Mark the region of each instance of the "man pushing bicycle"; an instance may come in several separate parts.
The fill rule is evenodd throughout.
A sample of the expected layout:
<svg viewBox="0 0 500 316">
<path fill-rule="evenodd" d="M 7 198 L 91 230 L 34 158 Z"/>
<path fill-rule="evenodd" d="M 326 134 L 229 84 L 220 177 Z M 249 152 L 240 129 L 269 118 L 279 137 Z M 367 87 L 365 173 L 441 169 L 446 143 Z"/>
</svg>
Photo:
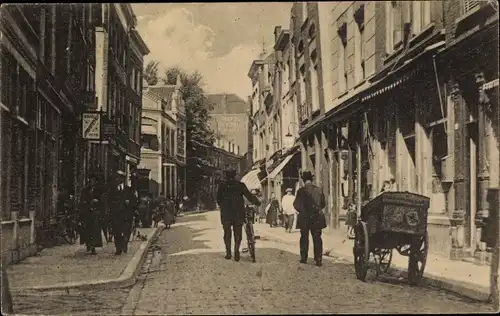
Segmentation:
<svg viewBox="0 0 500 316">
<path fill-rule="evenodd" d="M 226 249 L 226 259 L 231 259 L 231 233 L 233 233 L 235 241 L 234 250 L 234 261 L 240 261 L 240 246 L 242 239 L 242 228 L 245 221 L 246 214 L 244 196 L 252 203 L 257 206 L 261 204 L 258 198 L 249 191 L 245 184 L 235 179 L 236 175 L 236 170 L 227 170 L 225 175 L 226 179 L 220 184 L 217 193 L 217 203 L 219 204 L 221 215 L 221 222 L 224 232 L 224 241 Z"/>
</svg>

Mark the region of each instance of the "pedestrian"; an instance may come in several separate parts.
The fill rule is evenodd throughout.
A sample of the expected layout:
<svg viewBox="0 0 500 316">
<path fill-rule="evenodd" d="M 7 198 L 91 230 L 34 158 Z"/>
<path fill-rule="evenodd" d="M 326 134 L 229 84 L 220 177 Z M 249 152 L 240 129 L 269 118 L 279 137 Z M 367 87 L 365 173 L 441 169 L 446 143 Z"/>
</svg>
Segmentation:
<svg viewBox="0 0 500 316">
<path fill-rule="evenodd" d="M 301 235 L 300 240 L 300 247 L 301 263 L 307 263 L 309 243 L 309 232 L 312 236 L 314 249 L 314 259 L 317 266 L 322 266 L 322 253 L 323 249 L 322 240 L 322 229 L 326 228 L 326 219 L 323 210 L 326 205 L 325 197 L 321 189 L 312 183 L 313 177 L 310 171 L 303 171 L 302 176 L 305 185 L 297 191 L 295 200 L 293 205 L 298 212 L 297 225 L 300 230 Z"/>
<path fill-rule="evenodd" d="M 295 215 L 297 212 L 294 207 L 293 204 L 295 200 L 295 196 L 293 194 L 293 189 L 291 188 L 287 188 L 286 190 L 286 194 L 282 199 L 282 204 L 281 202 L 284 217 L 284 221 L 285 231 L 289 232 L 290 233 L 292 232 L 293 224 Z"/>
<path fill-rule="evenodd" d="M 95 249 L 103 246 L 101 231 L 101 225 L 104 209 L 102 185 L 99 185 L 99 177 L 95 175 L 92 175 L 87 186 L 82 190 L 79 207 L 81 228 L 80 237 L 80 244 L 85 244 L 87 252 L 90 252 L 95 255 L 96 251 Z"/>
<path fill-rule="evenodd" d="M 128 249 L 128 244 L 132 230 L 133 223 L 138 203 L 135 191 L 130 187 L 125 184 L 125 176 L 123 172 L 118 172 L 115 179 L 115 185 L 111 193 L 111 200 L 113 203 L 111 212 L 112 218 L 112 226 L 116 251 L 114 255 L 120 255 L 123 253 L 127 253 Z"/>
<path fill-rule="evenodd" d="M 225 175 L 226 179 L 219 186 L 217 193 L 217 202 L 220 208 L 221 223 L 223 227 L 224 235 L 224 240 L 226 251 L 225 259 L 231 259 L 231 234 L 233 231 L 235 244 L 234 247 L 234 261 L 240 261 L 240 255 L 239 251 L 242 238 L 242 227 L 245 221 L 245 207 L 244 196 L 253 204 L 258 206 L 261 204 L 258 198 L 253 195 L 248 189 L 245 184 L 235 179 L 236 177 L 236 170 L 227 170 Z"/>
<path fill-rule="evenodd" d="M 258 207 L 259 211 L 259 214 L 258 223 L 263 223 L 263 222 L 266 218 L 266 207 L 264 206 L 262 194 L 260 190 L 258 189 L 256 189 L 256 195 L 259 200 L 262 204 Z"/>
<path fill-rule="evenodd" d="M 275 196 L 274 192 L 271 193 L 270 201 L 269 201 L 267 214 L 266 223 L 270 225 L 270 227 L 277 227 L 278 211 L 279 213 L 280 207 L 279 203 Z"/>
<path fill-rule="evenodd" d="M 175 217 L 175 204 L 173 200 L 169 197 L 170 198 L 167 198 L 165 202 L 165 206 L 163 216 L 164 223 L 166 227 L 166 228 L 170 228 L 173 223 L 174 225 Z"/>
</svg>

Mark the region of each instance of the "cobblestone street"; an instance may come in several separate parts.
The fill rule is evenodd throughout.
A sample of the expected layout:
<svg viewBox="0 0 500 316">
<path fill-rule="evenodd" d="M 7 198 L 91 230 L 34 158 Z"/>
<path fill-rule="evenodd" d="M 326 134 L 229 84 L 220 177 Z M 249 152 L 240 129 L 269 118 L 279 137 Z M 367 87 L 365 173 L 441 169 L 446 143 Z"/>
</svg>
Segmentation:
<svg viewBox="0 0 500 316">
<path fill-rule="evenodd" d="M 356 280 L 353 265 L 343 261 L 325 258 L 324 267 L 318 268 L 312 264 L 304 265 L 298 263 L 298 256 L 292 247 L 270 240 L 259 240 L 257 244 L 257 263 L 251 263 L 248 253 L 242 253 L 241 263 L 223 259 L 222 233 L 219 229 L 218 215 L 215 211 L 202 214 L 194 214 L 180 218 L 179 223 L 169 230 L 164 230 L 155 246 L 161 247 L 162 256 L 159 263 L 152 262 L 143 277 L 132 289 L 93 292 L 47 293 L 32 295 L 15 295 L 16 313 L 29 314 L 106 314 L 133 313 L 137 315 L 150 314 L 270 314 L 329 313 L 454 313 L 491 311 L 489 305 L 472 301 L 430 288 L 410 287 L 405 281 L 383 282 L 372 279 L 366 283 Z"/>
</svg>

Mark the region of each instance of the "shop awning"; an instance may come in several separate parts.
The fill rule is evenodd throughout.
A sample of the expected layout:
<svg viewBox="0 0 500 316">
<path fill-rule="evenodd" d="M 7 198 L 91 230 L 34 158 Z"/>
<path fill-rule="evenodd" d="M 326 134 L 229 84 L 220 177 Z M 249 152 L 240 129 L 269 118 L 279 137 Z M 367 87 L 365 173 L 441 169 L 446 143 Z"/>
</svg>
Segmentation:
<svg viewBox="0 0 500 316">
<path fill-rule="evenodd" d="M 256 189 L 262 190 L 260 189 L 262 189 L 260 181 L 258 177 L 258 175 L 260 171 L 259 169 L 253 169 L 246 174 L 241 178 L 241 182 L 242 182 L 246 185 L 249 190 Z"/>
<path fill-rule="evenodd" d="M 493 87 L 498 87 L 499 83 L 499 79 L 498 78 L 494 80 L 484 84 L 483 87 L 483 88 L 485 91 L 495 88 Z"/>
<path fill-rule="evenodd" d="M 291 155 L 286 156 L 283 160 L 268 176 L 269 179 L 274 179 L 282 170 L 293 157 L 296 154 L 289 154 Z"/>
<path fill-rule="evenodd" d="M 157 131 L 156 130 L 153 126 L 147 125 L 142 125 L 141 128 L 141 132 L 142 134 L 153 135 L 157 135 Z"/>
</svg>

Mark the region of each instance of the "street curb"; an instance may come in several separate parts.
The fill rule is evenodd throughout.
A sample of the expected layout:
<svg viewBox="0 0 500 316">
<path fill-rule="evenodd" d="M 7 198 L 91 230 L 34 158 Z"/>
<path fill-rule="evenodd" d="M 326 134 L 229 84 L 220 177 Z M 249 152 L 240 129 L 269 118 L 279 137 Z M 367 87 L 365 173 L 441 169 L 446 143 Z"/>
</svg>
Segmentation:
<svg viewBox="0 0 500 316">
<path fill-rule="evenodd" d="M 420 285 L 434 287 L 466 297 L 478 301 L 486 302 L 490 301 L 490 289 L 487 287 L 477 285 L 453 280 L 439 276 L 430 273 L 424 272 L 424 277 Z M 344 253 L 338 252 L 332 249 L 328 249 L 324 255 L 328 257 L 337 257 L 347 261 L 353 264 L 353 257 Z M 400 277 L 407 278 L 407 270 L 399 267 L 390 268 L 387 274 L 390 276 L 399 278 Z M 266 235 L 275 239 L 282 243 L 292 245 L 296 245 L 296 242 L 292 242 L 278 235 L 266 231 L 258 234 L 262 236 Z"/>
<path fill-rule="evenodd" d="M 11 292 L 23 293 L 24 294 L 31 292 L 37 292 L 60 291 L 69 292 L 69 290 L 77 291 L 90 290 L 103 290 L 129 287 L 135 284 L 140 273 L 149 247 L 156 239 L 163 229 L 163 227 L 157 227 L 148 235 L 148 239 L 142 243 L 124 270 L 119 277 L 114 279 L 85 281 L 62 283 L 46 286 L 41 286 L 22 288 L 12 288 Z"/>
</svg>

